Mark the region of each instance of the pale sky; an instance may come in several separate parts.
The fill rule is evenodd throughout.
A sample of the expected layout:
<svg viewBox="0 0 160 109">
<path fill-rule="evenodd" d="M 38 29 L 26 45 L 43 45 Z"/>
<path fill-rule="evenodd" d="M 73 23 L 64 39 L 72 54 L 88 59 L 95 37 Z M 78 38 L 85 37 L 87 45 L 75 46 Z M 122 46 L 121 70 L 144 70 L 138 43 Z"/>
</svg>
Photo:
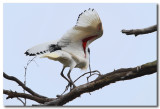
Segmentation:
<svg viewBox="0 0 160 109">
<path fill-rule="evenodd" d="M 16 77 L 22 81 L 24 81 L 24 67 L 28 60 L 32 58 L 24 55 L 24 52 L 32 46 L 45 42 L 58 39 L 69 29 L 75 25 L 78 15 L 85 10 L 89 8 L 94 8 L 98 13 L 101 19 L 103 25 L 104 33 L 102 37 L 94 42 L 89 46 L 91 50 L 91 64 L 92 70 L 99 70 L 103 74 L 111 72 L 115 69 L 135 67 L 142 64 L 153 61 L 157 59 L 157 34 L 156 32 L 136 37 L 132 35 L 128 36 L 121 33 L 121 29 L 131 29 L 144 28 L 153 25 L 157 23 L 157 4 L 104 4 L 55 4 L 13 4 L 4 4 L 4 43 L 3 60 L 4 71 L 8 74 Z M 66 106 L 85 106 L 89 105 L 96 106 L 155 106 L 157 102 L 157 91 L 156 87 L 157 77 L 156 73 L 154 74 L 145 76 L 131 80 L 123 81 L 114 83 L 99 90 L 92 92 L 91 95 L 87 93 L 66 104 Z M 61 94 L 64 90 L 67 83 L 60 75 L 62 64 L 57 62 L 46 59 L 36 58 L 36 65 L 33 61 L 28 68 L 27 75 L 27 86 L 31 88 L 34 91 L 45 96 L 54 98 L 57 94 Z M 14 82 L 4 79 L 4 89 L 12 90 L 19 92 L 23 92 L 23 89 Z M 9 106 L 9 105 L 16 106 L 22 106 L 22 103 L 16 99 L 12 99 L 6 100 L 6 95 L 4 95 L 4 105 Z M 86 71 L 75 68 L 71 73 L 71 77 L 75 79 Z M 77 86 L 86 83 L 87 81 L 85 77 L 84 77 L 75 83 Z M 27 105 L 37 104 L 37 103 L 27 99 Z M 69 71 L 66 68 L 65 74 Z M 94 76 L 91 80 L 95 78 Z"/>
</svg>

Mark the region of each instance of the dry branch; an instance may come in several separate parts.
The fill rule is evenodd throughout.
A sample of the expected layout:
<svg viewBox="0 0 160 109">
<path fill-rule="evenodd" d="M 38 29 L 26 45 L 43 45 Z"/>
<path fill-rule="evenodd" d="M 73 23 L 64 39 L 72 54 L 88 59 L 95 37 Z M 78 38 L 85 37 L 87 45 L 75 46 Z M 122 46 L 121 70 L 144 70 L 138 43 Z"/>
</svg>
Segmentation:
<svg viewBox="0 0 160 109">
<path fill-rule="evenodd" d="M 137 36 L 141 34 L 146 34 L 151 33 L 157 31 L 157 25 L 155 25 L 145 28 L 141 29 L 137 29 L 125 30 L 123 28 L 122 33 L 123 33 L 127 35 L 133 35 Z"/>
<path fill-rule="evenodd" d="M 16 77 L 7 75 L 4 71 L 3 73 L 3 77 L 9 80 L 15 81 L 15 82 L 19 84 L 19 86 L 20 86 L 25 90 L 31 94 L 38 97 L 43 98 L 47 98 L 47 97 L 40 95 L 33 91 L 29 88 L 26 86 L 25 85 L 24 83 L 23 83 L 18 79 Z"/>
<path fill-rule="evenodd" d="M 45 105 L 63 105 L 70 101 L 71 101 L 76 98 L 80 96 L 81 94 L 91 92 L 99 89 L 112 83 L 115 83 L 117 81 L 127 80 L 135 78 L 146 75 L 152 74 L 156 72 L 157 72 L 157 61 L 153 61 L 155 62 L 148 63 L 141 66 L 141 69 L 137 70 L 137 67 L 133 68 L 123 69 L 116 70 L 112 72 L 108 73 L 104 75 L 99 76 L 97 79 L 89 83 L 87 83 L 83 85 L 81 85 L 75 88 L 70 92 L 50 102 L 45 103 Z"/>
<path fill-rule="evenodd" d="M 45 104 L 43 103 L 48 102 L 54 99 L 42 98 L 40 98 L 36 96 L 30 95 L 30 94 L 15 92 L 17 91 L 14 92 L 10 90 L 11 91 L 7 90 L 3 90 L 3 94 L 9 95 L 8 96 L 6 99 L 12 98 L 10 99 L 19 97 L 29 99 L 37 102 L 40 103 Z"/>
<path fill-rule="evenodd" d="M 106 86 L 112 83 L 114 83 L 118 81 L 133 79 L 139 77 L 146 75 L 152 74 L 156 72 L 157 72 L 157 61 L 156 61 L 141 65 L 141 67 L 130 68 L 125 68 L 127 69 L 122 68 L 117 70 L 112 71 L 114 72 L 107 73 L 103 75 L 101 75 L 93 81 L 90 82 L 79 86 L 75 88 L 68 93 L 57 98 L 42 98 L 32 95 L 21 93 L 14 92 L 6 90 L 5 89 L 3 93 L 8 95 L 7 99 L 8 98 L 20 97 L 30 99 L 36 101 L 36 102 L 44 104 L 44 106 L 61 106 L 73 100 L 78 97 L 84 93 L 86 93 L 94 91 Z M 8 78 L 5 79 L 9 79 L 13 80 L 14 79 Z M 41 106 L 43 105 L 39 105 L 37 106 Z M 14 78 L 13 76 L 12 78 Z"/>
</svg>

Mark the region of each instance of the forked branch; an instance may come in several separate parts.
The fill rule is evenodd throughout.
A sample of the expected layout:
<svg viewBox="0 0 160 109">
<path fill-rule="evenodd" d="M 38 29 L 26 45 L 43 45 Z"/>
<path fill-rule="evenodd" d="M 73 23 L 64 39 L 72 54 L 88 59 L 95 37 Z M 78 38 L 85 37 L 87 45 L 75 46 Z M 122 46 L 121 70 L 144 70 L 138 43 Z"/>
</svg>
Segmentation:
<svg viewBox="0 0 160 109">
<path fill-rule="evenodd" d="M 29 99 L 37 102 L 43 104 L 46 102 L 48 102 L 54 99 L 42 98 L 40 98 L 36 96 L 30 95 L 30 94 L 15 92 L 17 91 L 14 92 L 10 90 L 3 90 L 3 94 L 9 95 L 8 96 L 6 99 L 12 98 L 10 99 L 19 97 Z"/>
<path fill-rule="evenodd" d="M 78 97 L 84 93 L 86 93 L 90 92 L 95 91 L 108 85 L 115 82 L 120 81 L 128 80 L 132 79 L 146 75 L 152 74 L 156 72 L 157 72 L 157 61 L 154 61 L 149 63 L 141 65 L 141 67 L 127 68 L 123 68 L 116 70 L 113 71 L 109 73 L 103 74 L 105 75 L 100 75 L 94 80 L 90 82 L 79 86 L 75 88 L 68 93 L 63 95 L 56 98 L 48 98 L 35 95 L 26 94 L 22 93 L 14 92 L 7 90 L 3 90 L 3 93 L 9 96 L 6 98 L 16 98 L 18 97 L 30 99 L 42 104 L 45 104 L 42 106 L 61 106 L 73 100 Z M 14 77 L 9 76 L 4 73 L 4 77 L 7 79 L 15 81 L 26 89 L 28 90 L 28 88 L 26 88 L 22 85 L 25 85 Z M 37 106 L 41 106 L 43 105 L 39 105 Z M 31 92 L 30 90 L 29 92 Z"/>
<path fill-rule="evenodd" d="M 112 83 L 114 83 L 118 81 L 133 79 L 141 76 L 152 74 L 156 72 L 157 72 L 157 61 L 153 61 L 155 62 L 148 63 L 140 66 L 142 67 L 138 70 L 137 71 L 137 67 L 133 68 L 128 68 L 126 69 L 122 68 L 118 70 L 112 71 L 114 72 L 107 73 L 104 75 L 99 76 L 98 78 L 93 81 L 92 82 L 81 85 L 75 88 L 68 93 L 50 102 L 45 103 L 45 105 L 51 105 L 55 106 L 56 105 L 63 105 L 70 101 L 71 101 L 76 98 L 80 96 L 81 94 L 91 92 L 99 89 Z"/>
<path fill-rule="evenodd" d="M 16 77 L 7 75 L 4 71 L 3 73 L 3 77 L 9 80 L 11 80 L 17 83 L 18 83 L 19 87 L 20 86 L 25 90 L 31 94 L 38 97 L 43 98 L 47 98 L 47 97 L 40 95 L 35 92 L 26 86 L 25 85 L 24 83 L 23 83 L 18 79 Z"/>
</svg>

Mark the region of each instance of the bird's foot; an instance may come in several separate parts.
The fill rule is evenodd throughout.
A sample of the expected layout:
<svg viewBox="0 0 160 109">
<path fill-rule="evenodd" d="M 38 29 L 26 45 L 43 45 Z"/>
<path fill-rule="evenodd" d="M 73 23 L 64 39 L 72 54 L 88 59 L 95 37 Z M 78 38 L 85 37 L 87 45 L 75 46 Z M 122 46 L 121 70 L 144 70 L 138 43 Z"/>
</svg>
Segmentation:
<svg viewBox="0 0 160 109">
<path fill-rule="evenodd" d="M 71 81 L 68 85 L 70 86 L 70 91 L 76 87 L 76 85 L 72 82 Z"/>
<path fill-rule="evenodd" d="M 77 86 L 73 83 L 72 82 L 73 89 Z"/>
<path fill-rule="evenodd" d="M 65 89 L 63 93 L 60 95 L 63 95 L 68 89 L 70 86 L 70 91 L 74 89 L 75 88 L 76 88 L 75 84 L 69 83 L 68 84 Z"/>
</svg>

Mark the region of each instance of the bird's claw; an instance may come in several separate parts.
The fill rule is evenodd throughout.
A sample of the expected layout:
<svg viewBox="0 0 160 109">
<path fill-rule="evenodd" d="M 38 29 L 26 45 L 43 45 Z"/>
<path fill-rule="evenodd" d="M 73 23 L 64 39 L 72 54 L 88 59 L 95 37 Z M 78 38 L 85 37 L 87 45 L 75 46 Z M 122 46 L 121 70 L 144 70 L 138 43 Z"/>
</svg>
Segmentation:
<svg viewBox="0 0 160 109">
<path fill-rule="evenodd" d="M 76 87 L 74 83 L 70 83 L 68 84 L 70 87 L 70 91 Z"/>
<path fill-rule="evenodd" d="M 69 83 L 68 84 L 65 89 L 63 93 L 62 92 L 61 97 L 68 89 L 70 86 L 70 91 L 74 89 L 75 88 L 76 88 L 75 84 Z M 73 87 L 72 88 L 72 86 L 73 86 Z"/>
</svg>

